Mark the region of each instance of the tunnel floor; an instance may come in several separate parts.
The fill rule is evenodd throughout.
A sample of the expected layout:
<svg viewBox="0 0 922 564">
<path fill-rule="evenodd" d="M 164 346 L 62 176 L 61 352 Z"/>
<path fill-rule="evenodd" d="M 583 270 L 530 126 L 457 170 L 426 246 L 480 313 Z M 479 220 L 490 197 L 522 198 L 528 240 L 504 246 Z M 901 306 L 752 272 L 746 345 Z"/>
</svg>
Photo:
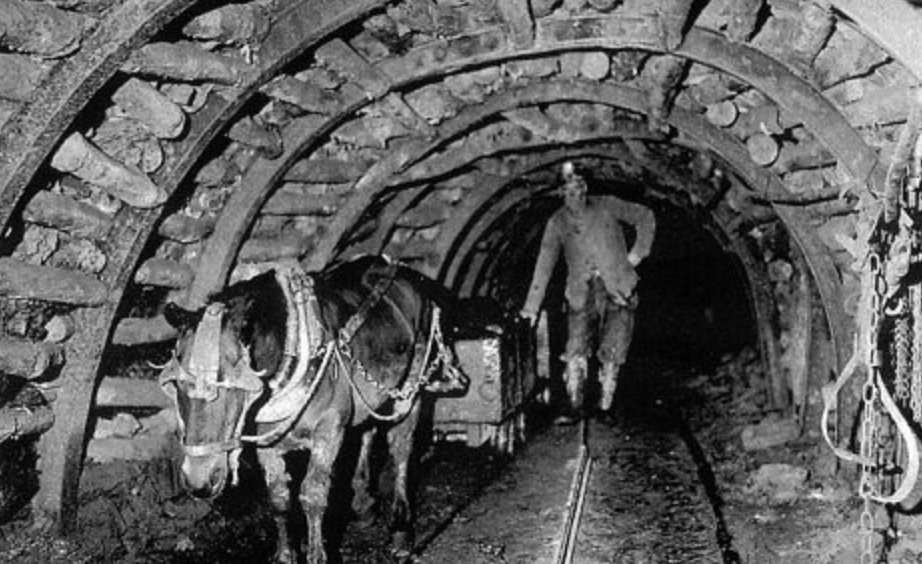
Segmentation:
<svg viewBox="0 0 922 564">
<path fill-rule="evenodd" d="M 740 430 L 767 417 L 757 391 L 746 387 L 747 374 L 758 369 L 753 350 L 745 349 L 704 367 L 639 353 L 628 364 L 616 399 L 620 415 L 612 422 L 591 421 L 588 432 L 593 468 L 574 563 L 616 562 L 631 564 L 680 562 L 815 563 L 858 561 L 860 503 L 850 488 L 812 476 L 792 492 L 769 487 L 757 479 L 763 465 L 783 463 L 808 469 L 824 447 L 812 436 L 764 451 L 743 451 Z M 550 425 L 550 409 L 538 406 L 530 411 L 528 440 L 511 459 L 500 456 L 486 447 L 471 449 L 456 443 L 438 443 L 423 449 L 415 487 L 417 514 L 416 551 L 404 562 L 454 562 L 480 564 L 553 561 L 570 482 L 578 454 L 578 428 Z M 268 563 L 275 534 L 252 477 L 211 504 L 179 494 L 168 497 L 163 468 L 133 464 L 90 466 L 84 476 L 78 529 L 67 539 L 55 539 L 31 522 L 27 508 L 0 529 L 0 562 L 70 564 L 97 562 L 164 563 Z M 339 562 L 369 564 L 396 562 L 390 552 L 385 518 L 362 527 L 343 510 L 332 514 L 329 537 L 337 549 Z M 899 536 L 884 562 L 917 562 L 922 554 L 922 532 L 916 517 L 898 516 Z M 334 506 L 347 507 L 347 493 L 340 487 Z"/>
</svg>

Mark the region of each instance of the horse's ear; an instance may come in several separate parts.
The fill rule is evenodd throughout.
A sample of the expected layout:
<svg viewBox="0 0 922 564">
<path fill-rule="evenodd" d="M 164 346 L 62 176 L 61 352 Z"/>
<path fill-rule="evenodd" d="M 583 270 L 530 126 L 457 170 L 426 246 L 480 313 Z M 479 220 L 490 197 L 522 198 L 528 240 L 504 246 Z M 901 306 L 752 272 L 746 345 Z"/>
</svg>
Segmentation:
<svg viewBox="0 0 922 564">
<path fill-rule="evenodd" d="M 183 332 L 198 323 L 202 317 L 202 310 L 193 311 L 186 309 L 172 302 L 168 302 L 164 305 L 163 314 L 169 324 L 181 332 Z"/>
</svg>

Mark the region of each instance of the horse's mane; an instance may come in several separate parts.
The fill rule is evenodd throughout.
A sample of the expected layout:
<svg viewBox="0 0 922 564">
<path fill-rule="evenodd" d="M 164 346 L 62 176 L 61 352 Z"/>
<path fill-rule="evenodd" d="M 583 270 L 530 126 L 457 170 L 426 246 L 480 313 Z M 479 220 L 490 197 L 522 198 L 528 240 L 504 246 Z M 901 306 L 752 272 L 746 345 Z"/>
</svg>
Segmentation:
<svg viewBox="0 0 922 564">
<path fill-rule="evenodd" d="M 275 343 L 284 343 L 286 322 L 288 314 L 286 299 L 273 271 L 268 271 L 241 282 L 231 285 L 213 297 L 212 301 L 224 303 L 226 307 L 225 324 L 228 329 L 239 335 L 242 341 L 252 346 L 256 357 L 263 358 L 267 355 L 276 360 L 281 351 L 276 349 Z M 271 350 L 263 349 L 268 346 Z"/>
</svg>

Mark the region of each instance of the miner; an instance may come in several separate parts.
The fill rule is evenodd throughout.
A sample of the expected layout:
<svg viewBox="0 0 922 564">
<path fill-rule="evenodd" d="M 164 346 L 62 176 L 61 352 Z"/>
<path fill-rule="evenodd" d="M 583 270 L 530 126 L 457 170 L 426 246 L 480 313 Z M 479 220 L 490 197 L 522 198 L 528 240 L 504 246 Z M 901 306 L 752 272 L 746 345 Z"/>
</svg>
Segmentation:
<svg viewBox="0 0 922 564">
<path fill-rule="evenodd" d="M 598 329 L 596 356 L 601 366 L 599 409 L 609 415 L 620 369 L 625 362 L 632 335 L 635 311 L 638 305 L 637 286 L 639 278 L 635 268 L 650 252 L 655 230 L 655 216 L 648 207 L 608 195 L 589 195 L 587 182 L 572 162 L 565 162 L 561 169 L 564 206 L 553 214 L 545 228 L 533 277 L 521 315 L 534 324 L 557 260 L 562 253 L 567 267 L 567 275 L 565 295 L 568 307 L 568 337 L 563 359 L 566 363 L 565 382 L 571 410 L 560 422 L 571 421 L 582 412 L 592 338 L 591 329 Z M 623 223 L 633 226 L 636 235 L 632 247 L 628 249 Z"/>
</svg>

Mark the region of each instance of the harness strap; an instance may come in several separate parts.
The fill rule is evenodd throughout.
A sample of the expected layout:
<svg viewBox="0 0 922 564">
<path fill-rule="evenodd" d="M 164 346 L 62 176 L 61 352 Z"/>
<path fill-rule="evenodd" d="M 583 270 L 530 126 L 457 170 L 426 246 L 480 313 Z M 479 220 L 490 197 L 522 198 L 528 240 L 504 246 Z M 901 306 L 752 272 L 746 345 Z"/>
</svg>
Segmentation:
<svg viewBox="0 0 922 564">
<path fill-rule="evenodd" d="M 847 381 L 851 378 L 857 369 L 860 362 L 860 351 L 856 343 L 853 354 L 834 383 L 824 385 L 822 389 L 822 396 L 824 403 L 821 419 L 821 429 L 825 440 L 836 456 L 847 461 L 859 464 L 872 464 L 859 455 L 838 446 L 829 435 L 829 415 L 838 408 L 838 394 Z"/>
<path fill-rule="evenodd" d="M 275 427 L 269 431 L 265 433 L 257 435 L 242 435 L 240 440 L 244 442 L 251 442 L 261 446 L 268 445 L 288 431 L 295 422 L 303 413 L 309 403 L 315 394 L 319 384 L 326 372 L 334 352 L 338 350 L 335 342 L 331 340 L 326 345 L 322 362 L 305 395 L 305 397 L 298 410 L 291 412 L 283 421 L 279 421 Z"/>
<path fill-rule="evenodd" d="M 192 374 L 195 380 L 195 385 L 189 397 L 204 399 L 209 402 L 217 396 L 216 386 L 220 359 L 220 340 L 224 310 L 223 304 L 215 303 L 208 306 L 199 325 L 195 331 L 189 363 L 188 372 Z"/>
<path fill-rule="evenodd" d="M 201 457 L 210 456 L 237 449 L 242 448 L 242 444 L 240 439 L 230 439 L 225 441 L 200 444 L 196 445 L 183 445 L 183 450 L 186 455 L 190 457 Z"/>
<path fill-rule="evenodd" d="M 886 410 L 893 420 L 902 436 L 907 447 L 906 457 L 909 462 L 899 488 L 889 496 L 879 496 L 873 495 L 870 497 L 880 503 L 891 504 L 900 502 L 907 498 L 916 485 L 920 471 L 919 448 L 918 442 L 914 433 L 896 405 L 885 385 L 878 377 L 878 386 L 881 402 Z"/>
<path fill-rule="evenodd" d="M 371 294 L 367 297 L 356 312 L 347 322 L 343 329 L 340 330 L 339 337 L 340 341 L 344 343 L 350 343 L 358 331 L 364 324 L 367 320 L 367 316 L 370 311 L 379 301 L 394 281 L 399 267 L 399 263 L 386 257 L 385 258 L 388 262 L 388 266 L 384 273 L 384 277 L 379 280 L 372 290 Z"/>
</svg>

